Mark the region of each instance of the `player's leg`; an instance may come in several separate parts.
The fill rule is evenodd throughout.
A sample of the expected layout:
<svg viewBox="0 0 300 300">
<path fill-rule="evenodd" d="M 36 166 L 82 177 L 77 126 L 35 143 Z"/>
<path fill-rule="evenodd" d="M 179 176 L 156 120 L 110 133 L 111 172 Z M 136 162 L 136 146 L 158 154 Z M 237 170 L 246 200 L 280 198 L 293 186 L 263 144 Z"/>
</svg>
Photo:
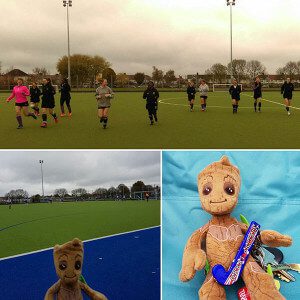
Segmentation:
<svg viewBox="0 0 300 300">
<path fill-rule="evenodd" d="M 57 122 L 58 124 L 58 119 L 56 114 L 54 110 L 54 108 L 49 108 L 49 113 L 53 118 L 56 124 Z"/>
<path fill-rule="evenodd" d="M 203 98 L 204 104 L 204 109 L 206 112 L 207 101 L 207 97 L 205 97 Z"/>
<path fill-rule="evenodd" d="M 262 104 L 262 99 L 260 96 L 258 99 L 258 111 L 261 112 Z"/>
<path fill-rule="evenodd" d="M 190 111 L 193 111 L 194 103 L 194 99 L 190 98 L 189 101 L 190 107 Z"/>
<path fill-rule="evenodd" d="M 153 115 L 153 109 L 152 105 L 148 104 L 147 106 L 148 114 L 150 122 L 150 125 L 153 125 L 154 124 Z"/>
<path fill-rule="evenodd" d="M 42 122 L 41 126 L 42 128 L 46 128 L 47 126 L 47 108 L 43 107 L 41 108 L 42 116 Z"/>
<path fill-rule="evenodd" d="M 60 101 L 60 106 L 61 112 L 60 116 L 63 117 L 67 114 L 65 114 L 64 105 L 65 99 L 61 98 Z"/>
<path fill-rule="evenodd" d="M 37 119 L 36 115 L 33 113 L 29 112 L 28 106 L 24 106 L 22 107 L 24 115 L 28 117 L 30 116 L 34 118 L 35 119 Z"/>
<path fill-rule="evenodd" d="M 232 101 L 233 113 L 236 113 L 237 112 L 236 107 L 236 100 L 234 99 L 232 99 Z"/>
<path fill-rule="evenodd" d="M 103 110 L 103 128 L 106 129 L 108 123 L 108 119 L 109 107 L 105 107 Z"/>
<path fill-rule="evenodd" d="M 286 110 L 288 114 L 289 116 L 290 114 L 290 100 L 287 98 L 285 98 L 285 102 Z"/>
<path fill-rule="evenodd" d="M 155 122 L 158 122 L 157 112 L 158 108 L 158 106 L 154 106 L 153 110 L 153 114 Z"/>
<path fill-rule="evenodd" d="M 72 115 L 72 111 L 71 107 L 70 102 L 71 99 L 69 98 L 67 99 L 66 100 L 66 104 L 68 109 L 69 115 L 70 118 Z"/>
<path fill-rule="evenodd" d="M 236 104 L 235 106 L 236 110 L 236 114 L 238 112 L 239 102 L 240 99 L 236 99 Z"/>
<path fill-rule="evenodd" d="M 256 113 L 257 109 L 257 105 L 258 99 L 256 98 L 254 98 L 254 110 Z"/>
<path fill-rule="evenodd" d="M 35 115 L 38 115 L 38 111 L 36 110 L 38 110 L 35 102 L 30 102 L 30 106 L 32 110 L 33 110 Z"/>
<path fill-rule="evenodd" d="M 205 104 L 204 99 L 203 97 L 200 97 L 201 106 L 201 110 L 204 111 L 205 109 L 204 102 Z"/>
<path fill-rule="evenodd" d="M 15 106 L 16 117 L 18 124 L 17 130 L 18 129 L 22 129 L 23 127 L 21 112 L 21 107 L 19 106 Z"/>
</svg>

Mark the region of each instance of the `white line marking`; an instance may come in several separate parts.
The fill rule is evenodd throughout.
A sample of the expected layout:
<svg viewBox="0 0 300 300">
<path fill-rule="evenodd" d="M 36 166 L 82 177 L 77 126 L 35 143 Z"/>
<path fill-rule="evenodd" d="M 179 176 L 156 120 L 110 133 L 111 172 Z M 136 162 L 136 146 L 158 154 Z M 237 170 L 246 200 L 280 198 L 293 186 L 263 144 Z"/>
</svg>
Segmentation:
<svg viewBox="0 0 300 300">
<path fill-rule="evenodd" d="M 84 243 L 88 243 L 94 241 L 104 239 L 118 236 L 132 233 L 149 230 L 152 229 L 161 227 L 160 225 L 158 226 L 154 226 L 146 228 L 139 229 L 131 231 L 105 236 L 98 238 L 91 239 L 83 241 Z M 0 261 L 11 259 L 15 258 L 29 255 L 34 254 L 41 252 L 47 251 L 53 249 L 53 247 L 43 249 L 34 251 L 21 254 L 0 258 Z"/>
<path fill-rule="evenodd" d="M 285 104 L 273 101 L 263 98 L 260 98 L 263 100 L 267 102 L 268 102 L 282 106 L 286 106 Z M 300 108 L 292 106 L 289 106 L 294 109 L 300 110 Z M 245 94 L 243 95 L 253 98 L 251 95 Z"/>
</svg>

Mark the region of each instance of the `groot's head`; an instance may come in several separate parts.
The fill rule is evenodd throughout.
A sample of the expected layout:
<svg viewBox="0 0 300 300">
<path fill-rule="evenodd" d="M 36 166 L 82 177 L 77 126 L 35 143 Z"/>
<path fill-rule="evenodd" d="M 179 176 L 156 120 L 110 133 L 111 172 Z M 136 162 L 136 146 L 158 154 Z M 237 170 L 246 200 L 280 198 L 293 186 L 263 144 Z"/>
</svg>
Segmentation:
<svg viewBox="0 0 300 300">
<path fill-rule="evenodd" d="M 82 269 L 83 257 L 83 243 L 79 239 L 75 238 L 74 240 L 66 243 L 62 245 L 56 245 L 54 248 L 54 262 L 57 274 L 63 283 L 70 285 L 75 284 L 78 280 L 81 274 Z"/>
<path fill-rule="evenodd" d="M 238 168 L 232 165 L 227 157 L 223 156 L 220 161 L 212 163 L 203 170 L 198 176 L 198 189 L 202 207 L 204 210 L 213 215 L 222 215 L 231 213 L 237 204 L 240 187 L 240 176 Z"/>
</svg>

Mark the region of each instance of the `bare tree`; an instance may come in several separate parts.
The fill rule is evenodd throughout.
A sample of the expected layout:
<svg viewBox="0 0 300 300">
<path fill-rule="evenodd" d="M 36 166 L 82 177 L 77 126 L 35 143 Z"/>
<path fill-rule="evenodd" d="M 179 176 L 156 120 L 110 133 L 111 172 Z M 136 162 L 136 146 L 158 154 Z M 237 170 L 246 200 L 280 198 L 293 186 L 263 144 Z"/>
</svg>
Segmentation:
<svg viewBox="0 0 300 300">
<path fill-rule="evenodd" d="M 58 188 L 60 189 L 56 189 L 54 193 L 54 194 L 59 196 L 60 198 L 64 198 L 68 193 L 66 189 L 64 188 Z"/>
<path fill-rule="evenodd" d="M 250 79 L 254 79 L 257 76 L 262 74 L 266 74 L 266 69 L 264 65 L 259 61 L 255 60 L 250 60 L 252 61 L 248 61 L 246 65 L 246 72 L 247 74 Z"/>
</svg>

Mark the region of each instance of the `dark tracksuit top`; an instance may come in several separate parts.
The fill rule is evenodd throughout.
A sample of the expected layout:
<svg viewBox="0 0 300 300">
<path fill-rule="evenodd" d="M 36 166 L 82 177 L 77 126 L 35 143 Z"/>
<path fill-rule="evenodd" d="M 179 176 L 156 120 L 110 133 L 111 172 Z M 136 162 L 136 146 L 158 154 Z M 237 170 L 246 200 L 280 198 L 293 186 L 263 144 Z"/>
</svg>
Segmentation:
<svg viewBox="0 0 300 300">
<path fill-rule="evenodd" d="M 242 86 L 238 85 L 234 87 L 234 85 L 231 85 L 229 89 L 229 93 L 230 93 L 232 99 L 239 100 L 240 100 L 241 87 Z"/>
<path fill-rule="evenodd" d="M 60 99 L 62 101 L 66 101 L 71 99 L 71 94 L 70 96 L 71 89 L 70 85 L 67 83 L 62 83 L 60 87 L 61 96 Z"/>
<path fill-rule="evenodd" d="M 284 83 L 281 88 L 281 93 L 283 94 L 283 98 L 290 99 L 292 99 L 292 97 L 294 89 L 294 85 L 290 82 L 291 83 L 284 82 Z"/>
<path fill-rule="evenodd" d="M 157 109 L 159 94 L 159 93 L 156 88 L 151 88 L 146 90 L 143 95 L 143 99 L 146 99 L 147 103 L 146 104 L 146 109 L 150 111 L 156 111 Z"/>
<path fill-rule="evenodd" d="M 40 101 L 40 97 L 41 93 L 40 89 L 37 86 L 36 88 L 30 87 L 30 101 L 36 103 Z"/>
<path fill-rule="evenodd" d="M 191 100 L 195 99 L 196 92 L 196 88 L 193 86 L 188 86 L 187 89 L 188 99 Z"/>
<path fill-rule="evenodd" d="M 55 102 L 54 95 L 56 94 L 55 89 L 50 83 L 48 83 L 42 86 L 42 108 L 54 108 L 55 106 Z"/>
<path fill-rule="evenodd" d="M 255 82 L 253 92 L 254 90 L 254 99 L 257 99 L 262 97 L 262 86 L 261 82 L 257 83 L 258 82 Z"/>
</svg>

